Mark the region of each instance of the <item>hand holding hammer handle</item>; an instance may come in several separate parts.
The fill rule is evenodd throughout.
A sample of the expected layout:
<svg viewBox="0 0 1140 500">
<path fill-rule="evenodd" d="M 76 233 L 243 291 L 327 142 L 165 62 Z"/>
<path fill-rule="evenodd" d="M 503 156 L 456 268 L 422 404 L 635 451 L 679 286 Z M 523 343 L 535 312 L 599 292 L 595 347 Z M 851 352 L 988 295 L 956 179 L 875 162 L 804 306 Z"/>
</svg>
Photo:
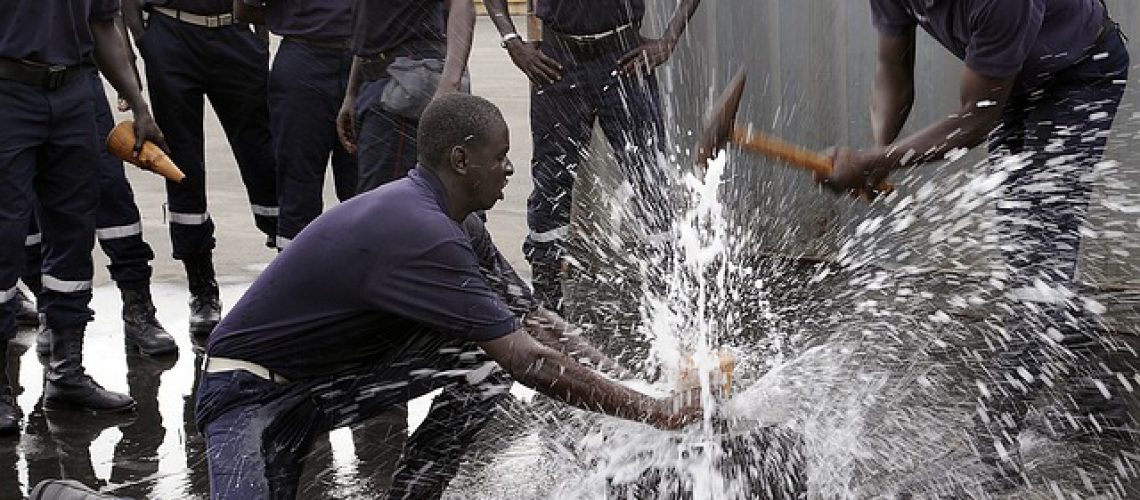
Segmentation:
<svg viewBox="0 0 1140 500">
<path fill-rule="evenodd" d="M 734 128 L 731 133 L 731 142 L 749 151 L 780 160 L 792 165 L 806 169 L 823 176 L 831 175 L 833 166 L 833 160 L 827 156 L 806 148 L 760 132 L 751 132 L 741 128 Z M 883 182 L 876 187 L 876 191 L 881 194 L 890 193 L 893 189 L 893 185 Z"/>
</svg>

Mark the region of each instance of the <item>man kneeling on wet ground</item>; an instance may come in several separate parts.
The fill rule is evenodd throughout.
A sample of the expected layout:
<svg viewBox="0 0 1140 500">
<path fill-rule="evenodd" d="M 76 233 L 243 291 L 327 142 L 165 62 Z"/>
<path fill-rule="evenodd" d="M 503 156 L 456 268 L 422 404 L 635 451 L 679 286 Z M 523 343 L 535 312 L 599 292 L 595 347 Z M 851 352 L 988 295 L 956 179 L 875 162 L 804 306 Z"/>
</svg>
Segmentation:
<svg viewBox="0 0 1140 500">
<path fill-rule="evenodd" d="M 212 498 L 293 498 L 303 458 L 320 432 L 366 420 L 390 407 L 442 387 L 425 422 L 408 441 L 389 496 L 401 498 L 439 497 L 474 434 L 491 417 L 487 402 L 505 395 L 511 381 L 499 368 L 527 386 L 572 405 L 665 428 L 678 428 L 701 415 L 694 398 L 655 399 L 624 387 L 575 361 L 581 357 L 600 367 L 611 362 L 568 330 L 560 318 L 534 305 L 528 289 L 501 256 L 475 212 L 492 208 L 514 170 L 508 158 L 509 130 L 499 110 L 484 98 L 454 94 L 438 98 L 423 114 L 418 134 L 420 164 L 405 178 L 352 199 L 316 219 L 268 267 L 210 336 L 197 402 L 196 423 L 206 438 Z"/>
</svg>

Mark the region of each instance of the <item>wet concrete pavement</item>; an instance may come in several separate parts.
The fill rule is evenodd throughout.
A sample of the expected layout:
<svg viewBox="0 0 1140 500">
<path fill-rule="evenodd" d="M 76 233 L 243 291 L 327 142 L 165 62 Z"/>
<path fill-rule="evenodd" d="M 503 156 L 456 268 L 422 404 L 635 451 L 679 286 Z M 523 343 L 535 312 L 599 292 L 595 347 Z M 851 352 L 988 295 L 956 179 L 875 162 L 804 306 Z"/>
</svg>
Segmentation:
<svg viewBox="0 0 1140 500">
<path fill-rule="evenodd" d="M 172 258 L 164 210 L 165 192 L 160 178 L 129 166 L 127 170 L 142 216 L 144 238 L 155 250 L 153 289 L 159 319 L 178 341 L 179 356 L 152 359 L 124 349 L 119 294 L 106 271 L 107 258 L 96 248 L 96 283 L 92 305 L 96 317 L 88 327 L 84 351 L 86 368 L 107 389 L 130 393 L 138 402 L 138 412 L 126 417 L 95 417 L 85 414 L 61 413 L 44 414 L 37 405 L 42 392 L 42 367 L 34 349 L 35 329 L 23 328 L 12 343 L 9 367 L 19 392 L 17 401 L 25 416 L 20 436 L 0 438 L 0 500 L 22 498 L 40 479 L 72 478 L 112 494 L 136 498 L 205 498 L 208 494 L 208 480 L 202 440 L 191 423 L 196 369 L 201 360 L 188 332 L 188 294 L 181 264 Z M 510 156 L 517 168 L 504 199 L 490 214 L 488 226 L 508 259 L 525 277 L 530 275 L 520 250 L 525 230 L 525 199 L 530 187 L 529 168 L 528 83 L 498 45 L 498 34 L 487 18 L 479 18 L 470 64 L 474 92 L 499 104 L 511 128 L 512 149 Z M 264 247 L 264 236 L 254 228 L 250 209 L 230 148 L 212 109 L 207 105 L 206 134 L 209 210 L 217 225 L 215 259 L 224 307 L 233 305 L 254 278 L 276 254 Z M 380 491 L 403 443 L 385 424 L 371 428 L 334 430 L 327 443 L 319 446 L 307 463 L 300 498 L 370 498 Z M 430 400 L 422 398 L 411 404 L 409 425 L 413 428 L 422 419 Z M 326 208 L 336 203 L 330 178 L 325 184 Z M 129 118 L 129 114 L 117 114 L 116 120 Z"/>
</svg>

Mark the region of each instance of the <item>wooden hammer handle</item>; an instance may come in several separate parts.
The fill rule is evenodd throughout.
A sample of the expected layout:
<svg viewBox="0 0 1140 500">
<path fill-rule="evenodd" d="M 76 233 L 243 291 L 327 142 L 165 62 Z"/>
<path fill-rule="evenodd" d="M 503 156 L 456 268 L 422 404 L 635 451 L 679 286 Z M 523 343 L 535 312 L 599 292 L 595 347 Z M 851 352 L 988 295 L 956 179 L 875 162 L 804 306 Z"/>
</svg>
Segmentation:
<svg viewBox="0 0 1140 500">
<path fill-rule="evenodd" d="M 806 169 L 826 177 L 831 174 L 833 167 L 833 162 L 831 158 L 809 149 L 760 132 L 749 132 L 740 128 L 736 128 L 732 132 L 731 141 L 746 150 L 783 161 L 789 164 Z M 890 193 L 894 186 L 884 181 L 875 189 L 882 194 Z"/>
<path fill-rule="evenodd" d="M 828 157 L 798 145 L 793 144 L 767 134 L 756 132 L 750 133 L 737 127 L 732 133 L 732 142 L 748 150 L 804 168 L 821 175 L 829 175 L 832 170 L 832 160 Z"/>
</svg>

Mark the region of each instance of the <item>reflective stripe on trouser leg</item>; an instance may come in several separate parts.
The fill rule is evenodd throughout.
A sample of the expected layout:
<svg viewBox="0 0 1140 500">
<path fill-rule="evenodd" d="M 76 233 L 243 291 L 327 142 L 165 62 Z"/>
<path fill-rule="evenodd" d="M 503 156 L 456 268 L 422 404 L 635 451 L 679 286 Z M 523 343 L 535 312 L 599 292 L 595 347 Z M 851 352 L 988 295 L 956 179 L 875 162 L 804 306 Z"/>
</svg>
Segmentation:
<svg viewBox="0 0 1140 500">
<path fill-rule="evenodd" d="M 92 280 L 64 280 L 56 278 L 48 274 L 42 275 L 42 283 L 45 291 L 52 291 L 62 293 L 75 293 L 79 292 L 90 291 L 92 287 Z"/>
<path fill-rule="evenodd" d="M 105 148 L 100 148 L 99 194 L 99 204 L 96 214 L 96 235 L 99 245 L 109 260 L 108 269 L 112 278 L 120 288 L 140 289 L 148 285 L 152 272 L 150 262 L 155 256 L 150 246 L 143 240 L 141 218 L 131 187 L 126 177 L 123 162 L 109 154 Z M 103 93 L 102 79 L 96 76 L 90 79 L 96 96 L 96 126 L 99 137 L 107 137 L 113 125 L 113 118 L 106 98 L 99 98 Z"/>
<path fill-rule="evenodd" d="M 566 225 L 548 231 L 540 232 L 530 232 L 527 237 L 527 238 L 536 243 L 562 243 L 568 238 L 570 226 Z"/>
<path fill-rule="evenodd" d="M 0 304 L 5 304 L 9 301 L 16 296 L 18 290 L 17 286 L 13 285 L 13 286 L 6 290 L 0 291 Z"/>
<path fill-rule="evenodd" d="M 108 240 L 119 239 L 141 235 L 142 231 L 142 227 L 141 222 L 137 222 L 129 225 L 96 229 L 96 237 L 100 240 Z"/>
<path fill-rule="evenodd" d="M 89 79 L 95 78 L 93 67 L 90 74 L 57 90 L 44 94 L 48 109 L 52 110 L 52 134 L 40 148 L 41 153 L 37 159 L 37 177 L 53 181 L 38 184 L 35 194 L 36 217 L 42 237 L 42 279 L 49 285 L 43 287 L 37 298 L 37 306 L 46 318 L 47 326 L 57 331 L 82 329 L 94 314 L 89 308 L 93 270 L 92 252 L 95 239 L 96 212 L 99 201 L 98 168 L 101 139 L 96 135 L 93 99 L 105 97 L 95 93 Z"/>
<path fill-rule="evenodd" d="M 170 146 L 172 159 L 186 172 L 186 179 L 180 183 L 166 182 L 170 212 L 185 214 L 201 214 L 207 211 L 205 154 L 203 148 L 203 96 L 208 97 L 223 127 L 237 163 L 251 203 L 263 206 L 276 205 L 275 171 L 270 142 L 266 93 L 269 48 L 244 24 L 205 30 L 159 16 L 147 32 L 147 42 L 139 47 L 144 58 L 153 113 Z M 207 220 L 199 224 L 171 223 L 170 228 L 174 258 L 184 260 L 210 254 L 215 246 L 213 221 Z M 275 235 L 275 219 L 271 217 L 254 217 L 258 229 L 270 236 Z"/>
<path fill-rule="evenodd" d="M 352 59 L 351 51 L 314 47 L 286 39 L 281 45 L 273 60 L 269 84 L 269 103 L 271 134 L 277 167 L 277 184 L 279 212 L 277 231 L 277 248 L 281 248 L 323 211 L 322 188 L 331 153 L 333 170 L 338 198 L 346 199 L 356 193 L 357 181 L 355 157 L 349 156 L 337 138 L 333 125 L 343 97 Z"/>
</svg>

